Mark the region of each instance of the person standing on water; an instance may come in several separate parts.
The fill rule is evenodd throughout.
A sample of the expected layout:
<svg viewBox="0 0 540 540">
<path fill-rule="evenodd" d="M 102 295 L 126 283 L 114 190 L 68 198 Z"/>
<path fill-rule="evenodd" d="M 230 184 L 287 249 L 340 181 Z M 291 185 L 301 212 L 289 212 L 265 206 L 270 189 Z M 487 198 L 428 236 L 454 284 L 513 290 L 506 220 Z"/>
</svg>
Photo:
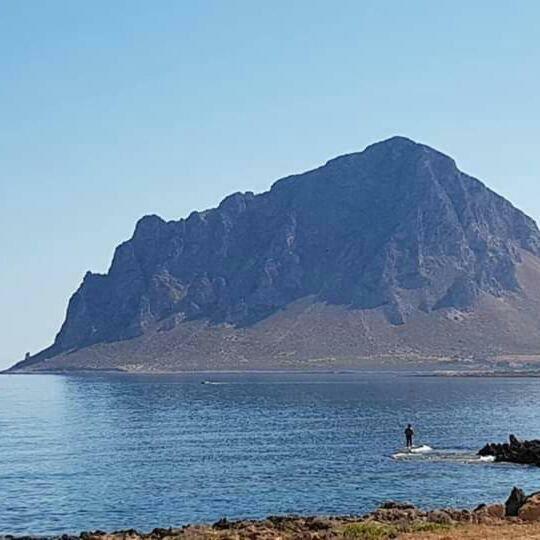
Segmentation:
<svg viewBox="0 0 540 540">
<path fill-rule="evenodd" d="M 406 447 L 409 449 L 413 447 L 413 443 L 414 431 L 411 425 L 412 424 L 408 424 L 406 430 L 405 428 L 406 443 Z"/>
</svg>

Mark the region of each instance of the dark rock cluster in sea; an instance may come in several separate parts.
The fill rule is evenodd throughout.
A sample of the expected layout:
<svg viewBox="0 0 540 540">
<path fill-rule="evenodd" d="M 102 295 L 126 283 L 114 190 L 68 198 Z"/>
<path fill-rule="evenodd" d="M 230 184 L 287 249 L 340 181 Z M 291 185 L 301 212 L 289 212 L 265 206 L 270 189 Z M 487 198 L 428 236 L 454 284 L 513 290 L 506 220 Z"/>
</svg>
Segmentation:
<svg viewBox="0 0 540 540">
<path fill-rule="evenodd" d="M 327 517 L 323 516 L 271 516 L 261 520 L 238 520 L 230 521 L 224 518 L 211 525 L 188 525 L 178 528 L 157 528 L 146 534 L 133 529 L 107 533 L 102 531 L 83 532 L 78 535 L 67 535 L 52 537 L 26 537 L 0 536 L 0 540 L 166 540 L 183 539 L 196 540 L 219 539 L 251 540 L 258 539 L 268 540 L 279 538 L 283 540 L 303 539 L 320 540 L 335 540 L 345 538 L 374 538 L 383 539 L 398 538 L 405 534 L 410 538 L 427 533 L 441 533 L 452 530 L 459 531 L 460 527 L 483 527 L 481 538 L 488 538 L 486 528 L 496 527 L 499 533 L 505 528 L 540 525 L 540 492 L 526 496 L 521 489 L 514 487 L 505 504 L 481 504 L 473 510 L 452 508 L 424 511 L 409 503 L 388 501 L 370 514 Z M 511 532 L 504 532 L 512 537 L 519 537 Z M 476 538 L 481 536 L 467 536 L 467 538 Z"/>
<path fill-rule="evenodd" d="M 509 443 L 492 443 L 486 444 L 483 448 L 479 450 L 478 455 L 483 456 L 493 456 L 496 461 L 500 461 L 540 466 L 540 440 L 530 440 L 522 441 L 513 435 L 509 435 Z"/>
</svg>

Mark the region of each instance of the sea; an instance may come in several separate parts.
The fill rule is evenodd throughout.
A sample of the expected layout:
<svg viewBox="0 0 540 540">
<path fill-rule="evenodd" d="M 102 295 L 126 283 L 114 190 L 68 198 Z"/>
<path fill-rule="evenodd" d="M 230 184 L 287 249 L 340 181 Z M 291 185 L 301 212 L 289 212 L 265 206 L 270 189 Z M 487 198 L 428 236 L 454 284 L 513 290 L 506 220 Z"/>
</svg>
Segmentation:
<svg viewBox="0 0 540 540">
<path fill-rule="evenodd" d="M 540 468 L 492 462 L 480 459 L 475 452 L 487 442 L 506 440 L 510 432 L 522 438 L 540 438 L 540 378 L 444 378 L 408 372 L 365 371 L 325 373 L 194 373 L 175 375 L 94 374 L 90 375 L 0 375 L 0 534 L 52 535 L 101 529 L 109 531 L 130 528 L 142 530 L 234 518 L 257 518 L 279 514 L 313 515 L 364 514 L 386 500 L 410 501 L 422 507 L 474 507 L 482 502 L 504 501 L 514 484 L 529 492 L 540 490 Z M 410 422 L 416 431 L 416 452 L 405 452 L 403 429 Z"/>
</svg>

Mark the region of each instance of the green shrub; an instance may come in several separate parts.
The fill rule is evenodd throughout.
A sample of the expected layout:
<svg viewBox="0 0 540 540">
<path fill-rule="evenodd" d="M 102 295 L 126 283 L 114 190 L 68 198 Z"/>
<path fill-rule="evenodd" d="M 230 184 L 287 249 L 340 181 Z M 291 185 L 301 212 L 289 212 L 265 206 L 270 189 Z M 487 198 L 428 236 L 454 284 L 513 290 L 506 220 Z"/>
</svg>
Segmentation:
<svg viewBox="0 0 540 540">
<path fill-rule="evenodd" d="M 350 540 L 386 540 L 397 536 L 398 530 L 393 526 L 372 521 L 352 524 L 346 526 L 343 531 L 343 538 Z"/>
</svg>

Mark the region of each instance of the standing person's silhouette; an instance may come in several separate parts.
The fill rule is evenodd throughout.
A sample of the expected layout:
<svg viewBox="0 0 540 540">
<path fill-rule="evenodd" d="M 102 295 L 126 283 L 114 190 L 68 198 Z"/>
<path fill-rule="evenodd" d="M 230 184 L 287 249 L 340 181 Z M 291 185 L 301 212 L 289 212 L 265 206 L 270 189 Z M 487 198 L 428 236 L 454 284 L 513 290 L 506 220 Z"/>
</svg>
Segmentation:
<svg viewBox="0 0 540 540">
<path fill-rule="evenodd" d="M 414 431 L 412 428 L 411 424 L 408 424 L 406 430 L 405 428 L 406 443 L 406 447 L 410 449 L 411 448 L 413 447 L 413 443 Z"/>
</svg>

